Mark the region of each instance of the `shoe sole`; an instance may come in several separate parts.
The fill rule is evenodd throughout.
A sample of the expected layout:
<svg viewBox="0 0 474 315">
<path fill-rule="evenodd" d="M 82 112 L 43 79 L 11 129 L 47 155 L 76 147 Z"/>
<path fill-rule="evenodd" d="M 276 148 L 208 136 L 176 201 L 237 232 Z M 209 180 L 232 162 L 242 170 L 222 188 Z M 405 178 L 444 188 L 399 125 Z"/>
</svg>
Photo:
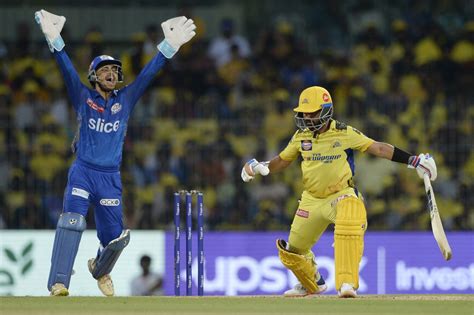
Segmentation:
<svg viewBox="0 0 474 315">
<path fill-rule="evenodd" d="M 68 296 L 69 294 L 68 290 L 65 288 L 63 289 L 57 290 L 53 292 L 51 292 L 50 296 Z"/>
<path fill-rule="evenodd" d="M 320 289 L 319 291 L 314 293 L 298 294 L 291 294 L 285 295 L 284 293 L 284 297 L 290 297 L 288 298 L 296 297 L 300 297 L 315 296 L 319 295 L 323 293 L 327 290 L 327 285 L 323 285 L 319 287 Z"/>
<path fill-rule="evenodd" d="M 339 297 L 342 298 L 356 298 L 356 296 L 357 296 L 355 292 L 350 291 L 346 291 L 341 293 L 340 293 Z"/>
</svg>

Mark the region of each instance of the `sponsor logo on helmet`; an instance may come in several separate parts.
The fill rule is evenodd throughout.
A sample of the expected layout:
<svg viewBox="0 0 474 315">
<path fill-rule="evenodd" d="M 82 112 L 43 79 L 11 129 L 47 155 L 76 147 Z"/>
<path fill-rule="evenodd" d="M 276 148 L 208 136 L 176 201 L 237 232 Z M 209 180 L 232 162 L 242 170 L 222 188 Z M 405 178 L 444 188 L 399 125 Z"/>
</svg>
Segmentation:
<svg viewBox="0 0 474 315">
<path fill-rule="evenodd" d="M 330 99 L 328 94 L 327 93 L 323 93 L 322 97 L 324 102 L 328 102 L 329 100 Z"/>
<path fill-rule="evenodd" d="M 111 110 L 112 114 L 116 114 L 118 112 L 122 109 L 122 107 L 120 103 L 115 103 L 111 108 Z"/>
<path fill-rule="evenodd" d="M 95 119 L 94 118 L 90 118 L 88 124 L 89 128 L 98 132 L 105 133 L 117 132 L 119 129 L 120 124 L 120 120 L 116 120 L 114 123 L 110 122 L 106 123 L 104 119 L 99 118 Z"/>
<path fill-rule="evenodd" d="M 114 58 L 108 55 L 102 55 L 98 57 L 103 61 L 104 60 L 114 60 Z"/>
<path fill-rule="evenodd" d="M 304 98 L 302 102 L 302 104 L 308 104 L 309 102 L 307 98 Z"/>
<path fill-rule="evenodd" d="M 94 110 L 100 112 L 100 113 L 104 112 L 104 108 L 96 104 L 92 99 L 88 98 L 86 101 L 87 105 Z"/>
<path fill-rule="evenodd" d="M 302 151 L 311 151 L 312 149 L 312 141 L 310 140 L 301 140 L 301 147 Z"/>
<path fill-rule="evenodd" d="M 101 205 L 106 206 L 119 206 L 120 204 L 120 200 L 118 199 L 101 199 L 100 202 Z"/>
</svg>

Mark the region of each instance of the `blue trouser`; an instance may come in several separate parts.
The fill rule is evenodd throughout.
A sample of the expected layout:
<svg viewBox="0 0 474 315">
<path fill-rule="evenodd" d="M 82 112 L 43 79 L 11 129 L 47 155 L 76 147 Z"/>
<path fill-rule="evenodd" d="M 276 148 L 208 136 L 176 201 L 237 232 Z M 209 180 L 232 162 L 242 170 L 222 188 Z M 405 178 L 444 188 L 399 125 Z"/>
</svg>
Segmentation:
<svg viewBox="0 0 474 315">
<path fill-rule="evenodd" d="M 82 233 L 86 226 L 85 218 L 91 203 L 95 206 L 95 219 L 98 237 L 104 249 L 104 255 L 98 253 L 97 269 L 92 274 L 97 278 L 111 271 L 121 252 L 129 241 L 129 232 L 125 235 L 123 239 L 117 240 L 123 231 L 122 214 L 122 188 L 120 176 L 120 172 L 116 171 L 112 172 L 100 171 L 82 164 L 76 160 L 69 170 L 67 186 L 65 190 L 63 212 L 59 219 L 54 241 L 50 272 L 48 280 L 48 288 L 51 292 L 54 284 L 62 282 L 68 289 L 75 258 L 77 253 Z M 114 240 L 111 246 L 107 247 Z"/>
<path fill-rule="evenodd" d="M 64 195 L 64 200 L 63 211 L 77 213 L 86 217 L 90 203 L 95 207 L 94 214 L 98 237 L 103 247 L 107 246 L 111 240 L 118 238 L 123 231 L 122 196 L 122 187 L 120 175 L 119 171 L 109 172 L 101 171 L 85 166 L 79 161 L 75 161 L 69 171 L 67 184 Z"/>
</svg>

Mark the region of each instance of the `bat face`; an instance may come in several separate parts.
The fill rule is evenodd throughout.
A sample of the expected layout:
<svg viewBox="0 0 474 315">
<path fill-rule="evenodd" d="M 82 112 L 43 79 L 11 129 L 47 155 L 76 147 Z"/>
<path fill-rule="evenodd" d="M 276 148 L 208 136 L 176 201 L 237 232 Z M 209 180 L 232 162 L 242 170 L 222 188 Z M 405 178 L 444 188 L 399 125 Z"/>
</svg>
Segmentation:
<svg viewBox="0 0 474 315">
<path fill-rule="evenodd" d="M 445 259 L 446 260 L 450 260 L 452 256 L 452 251 L 446 236 L 439 213 L 435 198 L 431 184 L 428 175 L 425 175 L 424 178 L 425 189 L 428 201 L 428 209 L 430 213 L 431 223 L 433 234 L 436 241 Z"/>
<path fill-rule="evenodd" d="M 431 220 L 433 220 L 433 218 L 435 215 L 439 215 L 439 214 L 436 202 L 432 202 L 434 201 L 433 191 L 432 193 L 432 188 L 428 190 L 427 189 L 426 195 L 427 193 L 428 204 L 428 208 L 430 215 Z"/>
</svg>

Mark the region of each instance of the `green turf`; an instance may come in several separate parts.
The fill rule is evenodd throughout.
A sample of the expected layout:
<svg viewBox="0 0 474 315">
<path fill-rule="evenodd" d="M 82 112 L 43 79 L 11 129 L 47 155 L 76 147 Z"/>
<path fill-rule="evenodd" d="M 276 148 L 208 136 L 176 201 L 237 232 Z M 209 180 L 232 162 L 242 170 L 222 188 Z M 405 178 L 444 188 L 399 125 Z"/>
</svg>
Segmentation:
<svg viewBox="0 0 474 315">
<path fill-rule="evenodd" d="M 390 296 L 366 296 L 356 299 L 340 299 L 330 296 L 307 298 L 258 297 L 117 297 L 113 298 L 97 297 L 0 297 L 0 315 L 21 314 L 40 315 L 44 314 L 65 315 L 85 314 L 89 315 L 156 314 L 254 314 L 270 314 L 274 315 L 283 314 L 339 314 L 352 315 L 385 314 L 404 315 L 408 314 L 453 315 L 463 314 L 470 315 L 474 314 L 474 296 L 466 295 L 410 296 Z"/>
</svg>

